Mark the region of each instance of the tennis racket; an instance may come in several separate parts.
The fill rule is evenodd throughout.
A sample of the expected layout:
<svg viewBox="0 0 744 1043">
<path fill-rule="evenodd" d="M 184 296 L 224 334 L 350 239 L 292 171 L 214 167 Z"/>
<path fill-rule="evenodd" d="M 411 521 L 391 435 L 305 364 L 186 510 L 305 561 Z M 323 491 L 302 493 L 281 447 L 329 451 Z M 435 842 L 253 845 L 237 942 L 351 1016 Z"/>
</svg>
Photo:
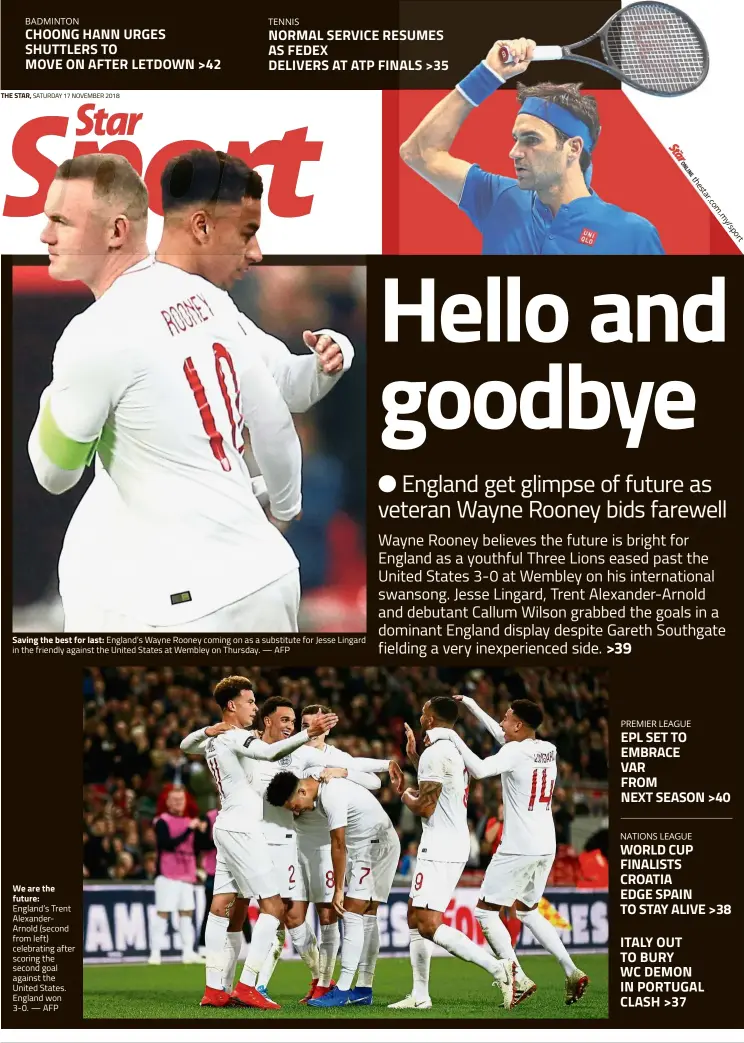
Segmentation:
<svg viewBox="0 0 744 1043">
<path fill-rule="evenodd" d="M 701 85 L 709 71 L 709 56 L 705 41 L 697 26 L 685 13 L 670 5 L 652 0 L 642 0 L 620 9 L 593 35 L 579 42 L 564 46 L 535 46 L 532 60 L 541 61 L 568 59 L 606 71 L 631 87 L 648 94 L 663 97 L 672 97 L 689 93 Z M 599 38 L 605 63 L 573 52 Z M 514 64 L 515 60 L 505 46 L 499 51 L 502 64 Z"/>
</svg>

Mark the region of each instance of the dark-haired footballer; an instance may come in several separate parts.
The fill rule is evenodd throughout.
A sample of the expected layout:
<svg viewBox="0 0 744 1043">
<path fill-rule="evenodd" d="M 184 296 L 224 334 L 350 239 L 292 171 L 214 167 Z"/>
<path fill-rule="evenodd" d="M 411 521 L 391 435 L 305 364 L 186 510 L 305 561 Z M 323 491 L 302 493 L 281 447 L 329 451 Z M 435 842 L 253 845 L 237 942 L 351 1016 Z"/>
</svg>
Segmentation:
<svg viewBox="0 0 744 1043">
<path fill-rule="evenodd" d="M 309 353 L 295 356 L 241 313 L 224 290 L 262 258 L 256 237 L 261 221 L 262 178 L 239 158 L 205 149 L 189 152 L 168 162 L 161 179 L 165 230 L 155 259 L 146 252 L 147 188 L 125 159 L 100 155 L 69 159 L 58 169 L 46 203 L 47 226 L 42 237 L 50 252 L 50 276 L 60 279 L 83 279 L 97 300 L 67 326 L 55 350 L 52 382 L 43 394 L 28 448 L 39 482 L 56 494 L 74 486 L 95 458 L 95 476 L 68 527 L 59 566 L 60 588 L 68 632 L 285 632 L 298 630 L 299 564 L 282 531 L 301 511 L 301 450 L 290 412 L 303 412 L 327 393 L 351 362 L 354 349 L 344 336 L 325 329 L 303 334 Z M 245 432 L 262 477 L 252 479 L 244 459 Z"/>
<path fill-rule="evenodd" d="M 470 838 L 467 820 L 469 777 L 460 753 L 448 737 L 453 734 L 459 710 L 456 701 L 448 696 L 435 696 L 424 704 L 420 719 L 421 728 L 429 743 L 418 757 L 413 731 L 406 725 L 407 741 L 406 753 L 418 772 L 418 789 L 403 789 L 405 777 L 397 765 L 390 765 L 390 778 L 403 803 L 423 821 L 408 905 L 408 918 L 413 986 L 411 993 L 401 1001 L 388 1005 L 394 1009 L 429 1009 L 432 1005 L 429 993 L 430 939 L 452 954 L 484 969 L 498 986 L 506 1009 L 512 1008 L 514 997 L 514 963 L 505 959 L 498 959 L 454 927 L 444 922 L 444 917 L 469 856 Z"/>
<path fill-rule="evenodd" d="M 484 759 L 477 757 L 455 731 L 436 729 L 429 733 L 430 740 L 447 739 L 457 747 L 471 776 L 477 779 L 499 775 L 501 780 L 504 810 L 504 828 L 501 841 L 485 873 L 475 915 L 491 948 L 497 956 L 513 961 L 516 966 L 516 1003 L 521 1003 L 537 990 L 535 983 L 525 975 L 518 962 L 507 930 L 500 918 L 499 908 L 515 906 L 517 916 L 541 945 L 557 959 L 565 973 L 565 1001 L 568 1006 L 581 999 L 589 983 L 588 976 L 576 966 L 553 925 L 537 910 L 555 858 L 556 842 L 551 803 L 557 776 L 557 751 L 553 744 L 539 738 L 536 734 L 543 720 L 543 713 L 538 704 L 528 699 L 515 699 L 499 725 L 469 698 L 455 697 L 472 710 L 502 746 L 496 754 Z"/>
<path fill-rule="evenodd" d="M 349 1005 L 371 1005 L 373 997 L 372 985 L 379 946 L 379 935 L 376 929 L 378 905 L 388 900 L 400 857 L 400 842 L 388 815 L 372 794 L 344 778 L 333 778 L 326 782 L 314 777 L 301 778 L 290 771 L 276 774 L 266 790 L 266 800 L 276 807 L 284 807 L 300 818 L 305 814 L 318 813 L 324 820 L 326 834 L 330 836 L 333 893 L 332 906 L 343 919 L 344 928 L 340 959 L 341 969 L 337 984 L 322 994 L 311 996 L 306 1004 L 313 1007 L 337 1007 Z M 364 968 L 364 978 L 353 988 L 354 976 Z"/>
<path fill-rule="evenodd" d="M 603 200 L 591 189 L 592 155 L 599 137 L 600 125 L 596 99 L 579 91 L 580 84 L 542 83 L 532 87 L 518 85 L 516 96 L 520 106 L 512 130 L 513 146 L 508 156 L 514 163 L 514 178 L 491 173 L 450 153 L 460 127 L 474 109 L 489 98 L 506 80 L 527 70 L 535 47 L 534 41 L 522 38 L 496 42 L 484 60 L 432 109 L 399 150 L 404 161 L 467 214 L 483 237 L 482 254 L 534 255 L 597 254 L 664 254 L 657 230 L 648 220 Z M 504 65 L 499 52 L 505 45 L 515 61 Z"/>
</svg>

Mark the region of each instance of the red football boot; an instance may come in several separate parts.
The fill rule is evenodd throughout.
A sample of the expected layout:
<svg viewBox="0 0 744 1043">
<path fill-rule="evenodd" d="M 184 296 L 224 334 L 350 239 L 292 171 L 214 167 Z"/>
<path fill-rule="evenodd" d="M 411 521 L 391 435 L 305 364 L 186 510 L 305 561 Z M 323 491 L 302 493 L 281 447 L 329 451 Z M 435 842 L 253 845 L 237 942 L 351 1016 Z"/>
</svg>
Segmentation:
<svg viewBox="0 0 744 1043">
<path fill-rule="evenodd" d="M 238 982 L 230 997 L 234 1004 L 240 1006 L 244 1006 L 261 1009 L 281 1009 L 280 1005 L 264 996 L 253 986 L 247 986 L 241 982 Z"/>
<path fill-rule="evenodd" d="M 223 1007 L 231 1005 L 231 997 L 229 993 L 223 990 L 214 988 L 207 986 L 203 997 L 200 1002 L 200 1006 Z"/>
<path fill-rule="evenodd" d="M 317 977 L 311 981 L 308 991 L 304 997 L 299 1000 L 299 1003 L 305 1004 L 313 997 L 314 991 L 316 987 L 318 982 Z"/>
<path fill-rule="evenodd" d="M 323 996 L 333 988 L 337 984 L 333 979 L 329 986 L 321 986 L 316 984 L 312 992 L 310 998 L 315 999 L 319 998 Z"/>
</svg>

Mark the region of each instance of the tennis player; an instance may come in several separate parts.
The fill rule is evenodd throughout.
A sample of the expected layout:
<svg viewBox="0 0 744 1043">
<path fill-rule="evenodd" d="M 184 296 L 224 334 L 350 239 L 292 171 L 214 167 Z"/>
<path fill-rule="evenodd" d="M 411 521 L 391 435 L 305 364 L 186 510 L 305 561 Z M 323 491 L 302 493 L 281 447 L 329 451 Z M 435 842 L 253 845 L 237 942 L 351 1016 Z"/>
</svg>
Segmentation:
<svg viewBox="0 0 744 1043">
<path fill-rule="evenodd" d="M 656 228 L 646 219 L 603 200 L 591 189 L 592 155 L 601 131 L 595 97 L 580 94 L 577 84 L 542 83 L 534 87 L 517 86 L 517 99 L 520 105 L 512 133 L 514 143 L 509 155 L 514 164 L 514 178 L 493 174 L 451 154 L 450 149 L 462 124 L 474 109 L 488 99 L 508 79 L 527 70 L 535 45 L 533 40 L 522 38 L 496 42 L 485 59 L 434 107 L 399 150 L 404 162 L 465 211 L 482 235 L 482 254 L 536 255 L 593 254 L 664 254 Z M 515 61 L 504 65 L 499 53 L 505 45 Z"/>
</svg>

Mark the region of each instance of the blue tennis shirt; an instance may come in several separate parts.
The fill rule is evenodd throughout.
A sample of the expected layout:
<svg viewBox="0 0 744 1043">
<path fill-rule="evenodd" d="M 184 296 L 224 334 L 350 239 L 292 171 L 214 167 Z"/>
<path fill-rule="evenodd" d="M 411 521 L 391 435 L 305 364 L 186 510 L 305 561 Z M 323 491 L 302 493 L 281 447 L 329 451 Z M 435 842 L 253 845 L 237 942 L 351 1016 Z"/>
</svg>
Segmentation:
<svg viewBox="0 0 744 1043">
<path fill-rule="evenodd" d="M 467 174 L 459 206 L 471 219 L 483 237 L 482 253 L 486 255 L 665 254 L 658 233 L 647 219 L 604 201 L 592 191 L 591 196 L 578 198 L 560 208 L 554 217 L 550 208 L 543 204 L 534 191 L 521 190 L 516 179 L 484 172 L 478 165 L 472 165 Z"/>
</svg>

